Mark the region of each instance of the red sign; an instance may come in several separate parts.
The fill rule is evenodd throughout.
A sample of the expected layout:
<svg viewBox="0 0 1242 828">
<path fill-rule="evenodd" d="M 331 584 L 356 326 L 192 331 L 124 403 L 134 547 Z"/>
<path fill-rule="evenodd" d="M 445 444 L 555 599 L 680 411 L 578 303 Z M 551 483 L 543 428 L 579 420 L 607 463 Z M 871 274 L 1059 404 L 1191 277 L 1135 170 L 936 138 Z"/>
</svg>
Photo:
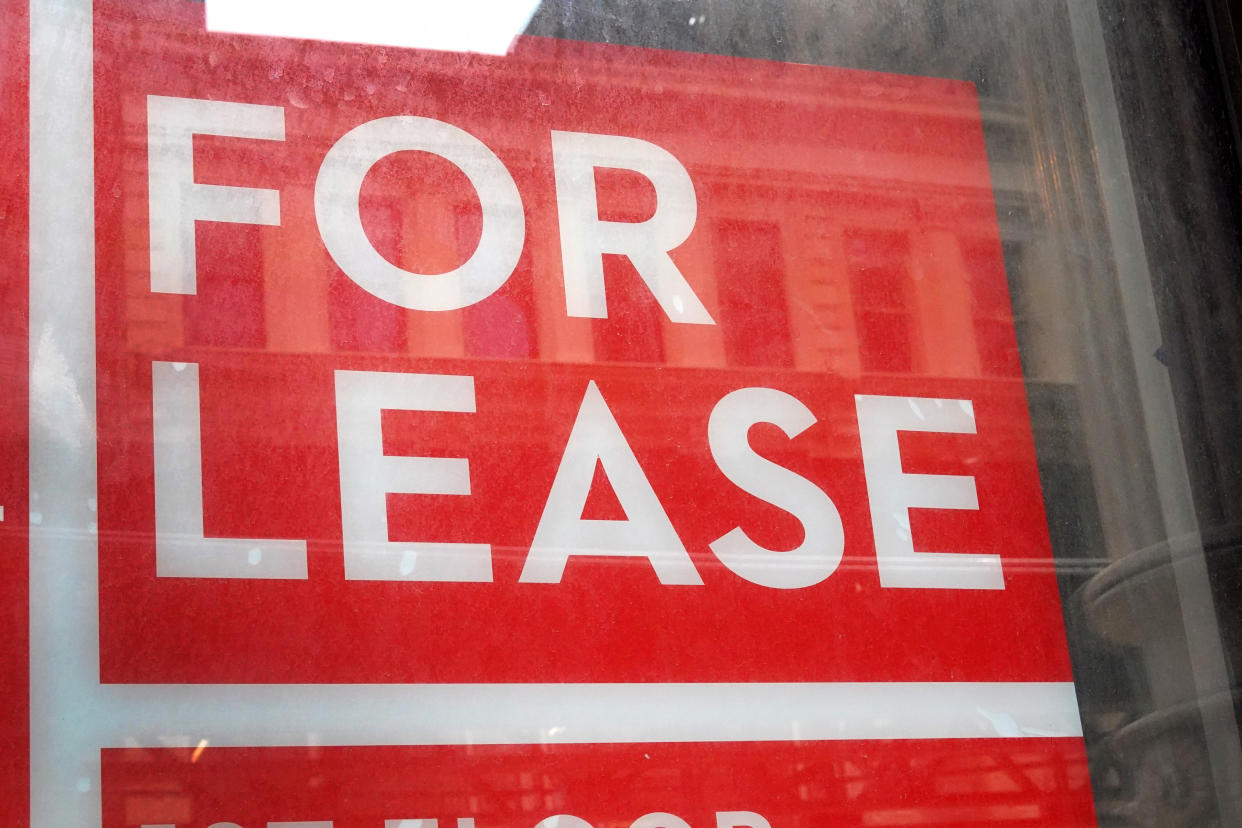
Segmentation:
<svg viewBox="0 0 1242 828">
<path fill-rule="evenodd" d="M 94 87 L 65 118 L 93 119 L 93 149 L 73 141 L 66 162 L 93 162 L 95 266 L 32 282 L 42 301 L 62 285 L 94 313 L 94 336 L 41 315 L 53 341 L 94 348 L 95 364 L 66 371 L 95 389 L 77 437 L 40 450 L 99 473 L 64 497 L 91 522 L 66 534 L 64 557 L 33 556 L 34 608 L 32 789 L 36 822 L 158 828 L 338 826 L 526 828 L 779 828 L 955 822 L 1090 824 L 1090 797 L 975 88 L 953 81 L 525 37 L 503 58 L 207 33 L 200 4 L 177 0 L 65 1 L 92 21 Z"/>
<path fill-rule="evenodd" d="M 196 5 L 101 3 L 96 32 L 101 669 L 106 682 L 280 682 L 1065 681 L 1070 679 L 974 88 L 967 83 L 532 39 L 504 59 L 205 34 Z"/>
</svg>

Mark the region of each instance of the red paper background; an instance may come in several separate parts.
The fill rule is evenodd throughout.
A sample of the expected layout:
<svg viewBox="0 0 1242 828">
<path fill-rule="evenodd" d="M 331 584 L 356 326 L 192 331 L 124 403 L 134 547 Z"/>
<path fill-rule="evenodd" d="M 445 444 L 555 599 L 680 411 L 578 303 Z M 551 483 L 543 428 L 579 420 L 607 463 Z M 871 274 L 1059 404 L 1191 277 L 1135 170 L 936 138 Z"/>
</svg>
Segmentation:
<svg viewBox="0 0 1242 828">
<path fill-rule="evenodd" d="M 974 88 L 960 82 L 528 38 L 506 59 L 204 34 L 200 6 L 178 0 L 100 1 L 96 10 L 101 641 L 105 682 L 1069 681 L 1070 677 Z M 526 247 L 515 273 L 498 293 L 463 312 L 423 313 L 398 309 L 366 293 L 336 269 L 317 236 L 312 189 L 322 155 L 349 128 L 394 113 L 437 117 L 466 129 L 493 149 L 510 170 L 526 205 Z M 565 317 L 549 138 L 550 129 L 638 136 L 672 151 L 694 179 L 700 208 L 695 232 L 673 255 L 718 325 L 671 325 L 625 259 L 607 258 L 608 320 Z M 471 497 L 389 496 L 391 539 L 491 542 L 496 580 L 488 585 L 344 581 L 332 372 L 341 368 L 474 375 L 476 415 L 385 414 L 387 452 L 469 457 Z M 703 587 L 662 587 L 645 561 L 572 560 L 560 585 L 516 583 L 582 393 L 596 380 L 703 578 Z M 1004 591 L 881 589 L 876 568 L 852 396 L 857 393 L 972 399 L 978 435 L 903 435 L 906 471 L 975 476 L 980 511 L 916 511 L 911 519 L 918 549 L 1000 553 L 1006 565 Z M 147 254 L 145 99 L 153 94 L 283 105 L 287 142 L 196 138 L 196 180 L 281 190 L 281 227 L 199 223 L 197 296 L 151 294 Z M 713 405 L 730 390 L 756 385 L 785 389 L 807 404 L 821 421 L 792 442 L 771 427 L 753 429 L 753 446 L 820 485 L 836 502 L 846 529 L 846 561 L 835 575 L 810 589 L 774 590 L 748 583 L 718 563 L 706 545 L 737 525 L 773 549 L 796 546 L 802 530 L 788 515 L 737 490 L 712 464 L 705 429 Z M 208 535 L 309 539 L 309 579 L 300 582 L 155 578 L 150 373 L 152 359 L 200 363 L 205 517 Z M 407 268 L 443 271 L 469 256 L 478 232 L 478 206 L 463 177 L 444 161 L 406 152 L 376 165 L 363 188 L 364 221 L 379 249 Z M 604 218 L 638 220 L 652 209 L 650 185 L 632 174 L 599 176 Z M 606 490 L 587 507 L 609 515 Z"/>
</svg>

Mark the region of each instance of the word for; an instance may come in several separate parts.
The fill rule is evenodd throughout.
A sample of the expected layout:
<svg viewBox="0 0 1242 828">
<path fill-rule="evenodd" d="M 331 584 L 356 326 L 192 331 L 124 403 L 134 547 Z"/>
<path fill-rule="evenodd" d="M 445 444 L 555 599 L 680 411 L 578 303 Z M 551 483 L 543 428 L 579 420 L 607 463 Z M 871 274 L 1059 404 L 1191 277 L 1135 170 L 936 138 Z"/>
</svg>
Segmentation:
<svg viewBox="0 0 1242 828">
<path fill-rule="evenodd" d="M 458 127 L 424 116 L 391 116 L 366 122 L 342 136 L 324 157 L 315 183 L 314 202 L 318 231 L 329 254 L 347 276 L 376 297 L 405 308 L 424 311 L 456 310 L 477 303 L 499 289 L 511 276 L 525 244 L 525 214 L 519 192 L 506 167 L 484 143 Z M 715 323 L 668 254 L 689 237 L 697 219 L 697 199 L 689 173 L 669 151 L 633 137 L 553 131 L 551 135 L 567 312 L 571 317 L 607 317 L 602 255 L 626 255 L 672 322 L 695 324 Z M 283 107 L 181 98 L 148 96 L 148 153 L 151 290 L 176 294 L 196 294 L 195 221 L 229 222 L 278 226 L 281 222 L 278 190 L 195 183 L 193 172 L 193 136 L 201 135 L 281 141 L 286 137 Z M 363 226 L 358 202 L 366 173 L 381 159 L 400 151 L 427 151 L 448 160 L 463 172 L 477 194 L 482 212 L 481 237 L 470 258 L 451 272 L 432 275 L 414 273 L 391 263 L 374 248 Z M 597 167 L 630 170 L 651 181 L 658 202 L 653 216 L 642 222 L 618 222 L 599 219 L 594 173 Z"/>
</svg>

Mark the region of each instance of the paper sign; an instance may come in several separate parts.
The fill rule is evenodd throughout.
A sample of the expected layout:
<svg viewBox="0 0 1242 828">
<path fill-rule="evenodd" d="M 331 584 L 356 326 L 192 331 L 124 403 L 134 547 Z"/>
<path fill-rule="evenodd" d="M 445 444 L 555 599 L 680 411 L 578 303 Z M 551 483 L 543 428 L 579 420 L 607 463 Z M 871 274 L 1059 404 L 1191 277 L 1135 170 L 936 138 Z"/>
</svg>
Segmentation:
<svg viewBox="0 0 1242 828">
<path fill-rule="evenodd" d="M 31 469 L 48 514 L 31 539 L 31 799 L 34 824 L 148 828 L 503 827 L 770 828 L 958 822 L 1090 824 L 1090 794 L 975 88 L 966 82 L 531 38 L 500 57 L 208 33 L 201 4 L 179 0 L 35 3 L 35 30 L 58 33 L 51 47 L 31 51 L 57 113 L 33 120 L 32 169 L 57 172 L 57 184 L 35 191 L 32 406 L 64 439 L 35 442 Z"/>
</svg>

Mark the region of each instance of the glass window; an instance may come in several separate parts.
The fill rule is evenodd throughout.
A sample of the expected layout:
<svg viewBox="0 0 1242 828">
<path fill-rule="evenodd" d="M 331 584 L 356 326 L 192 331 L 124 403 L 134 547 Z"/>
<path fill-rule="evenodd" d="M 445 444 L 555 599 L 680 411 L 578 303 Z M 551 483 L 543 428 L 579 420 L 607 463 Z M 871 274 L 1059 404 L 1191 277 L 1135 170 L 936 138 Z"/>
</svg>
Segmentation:
<svg viewBox="0 0 1242 828">
<path fill-rule="evenodd" d="M 0 101 L 0 379 L 0 554 L 5 554 L 0 801 L 12 824 L 122 828 L 703 828 L 935 825 L 1225 826 L 1242 824 L 1242 760 L 1237 697 L 1242 422 L 1236 42 L 1225 3 L 597 0 L 413 5 L 220 0 L 0 0 Z"/>
</svg>

